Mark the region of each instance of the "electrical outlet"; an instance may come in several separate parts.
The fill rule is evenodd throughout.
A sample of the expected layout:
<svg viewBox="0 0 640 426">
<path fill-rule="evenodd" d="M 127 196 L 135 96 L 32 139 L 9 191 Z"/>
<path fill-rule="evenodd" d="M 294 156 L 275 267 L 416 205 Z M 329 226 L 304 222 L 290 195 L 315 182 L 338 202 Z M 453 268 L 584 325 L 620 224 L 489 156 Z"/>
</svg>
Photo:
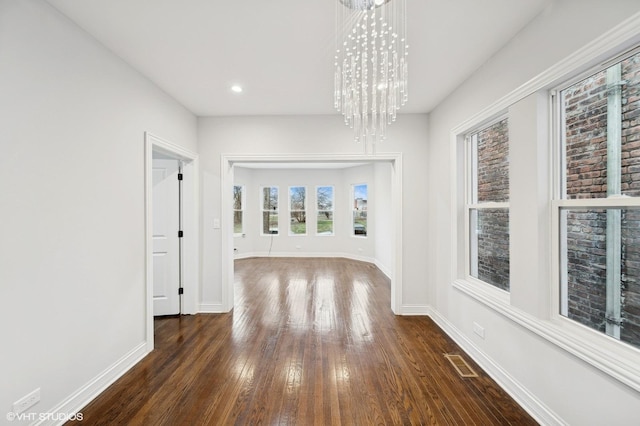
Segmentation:
<svg viewBox="0 0 640 426">
<path fill-rule="evenodd" d="M 22 413 L 40 401 L 40 388 L 36 389 L 13 404 L 13 413 L 18 414 Z"/>
<path fill-rule="evenodd" d="M 476 334 L 483 339 L 485 338 L 485 329 L 477 323 L 474 322 L 473 326 L 473 330 L 475 334 Z"/>
</svg>

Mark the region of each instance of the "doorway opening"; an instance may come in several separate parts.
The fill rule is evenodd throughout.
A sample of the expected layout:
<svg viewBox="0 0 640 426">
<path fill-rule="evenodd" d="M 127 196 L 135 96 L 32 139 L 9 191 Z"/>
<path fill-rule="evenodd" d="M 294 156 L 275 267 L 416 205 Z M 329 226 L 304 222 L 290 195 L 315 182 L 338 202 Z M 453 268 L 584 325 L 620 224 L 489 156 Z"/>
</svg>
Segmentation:
<svg viewBox="0 0 640 426">
<path fill-rule="evenodd" d="M 391 175 L 391 217 L 389 222 L 392 252 L 388 273 L 391 283 L 391 308 L 396 315 L 402 313 L 402 160 L 402 156 L 399 152 L 372 156 L 362 155 L 289 155 L 285 156 L 271 155 L 222 155 L 222 169 L 221 173 L 222 185 L 222 223 L 229 224 L 233 223 L 233 199 L 234 171 L 235 166 L 246 167 L 251 164 L 255 165 L 268 163 L 281 165 L 285 167 L 292 164 L 307 164 L 311 166 L 320 164 L 339 163 L 362 164 L 385 163 L 390 165 Z M 225 226 L 222 230 L 222 312 L 227 312 L 234 308 L 234 231 L 232 226 Z"/>
<path fill-rule="evenodd" d="M 150 352 L 153 348 L 153 315 L 186 314 L 196 314 L 199 295 L 198 216 L 198 155 L 150 133 L 145 133 L 145 169 L 146 269 L 146 307 L 145 311 L 147 330 L 146 334 L 147 348 Z"/>
</svg>

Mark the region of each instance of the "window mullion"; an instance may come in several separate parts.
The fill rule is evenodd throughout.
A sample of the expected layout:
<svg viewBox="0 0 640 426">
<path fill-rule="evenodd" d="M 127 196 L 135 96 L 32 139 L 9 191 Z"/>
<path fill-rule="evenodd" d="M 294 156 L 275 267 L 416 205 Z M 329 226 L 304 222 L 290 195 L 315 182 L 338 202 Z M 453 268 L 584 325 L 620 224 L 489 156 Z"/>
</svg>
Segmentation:
<svg viewBox="0 0 640 426">
<path fill-rule="evenodd" d="M 601 208 L 622 208 L 626 207 L 631 208 L 635 208 L 640 207 L 640 197 L 628 197 L 624 196 L 622 197 L 594 198 L 586 199 L 552 200 L 552 204 L 558 207 L 569 207 L 578 209 Z"/>
<path fill-rule="evenodd" d="M 469 204 L 467 207 L 470 209 L 478 210 L 489 209 L 508 209 L 510 203 L 508 202 L 482 202 L 484 203 Z"/>
<path fill-rule="evenodd" d="M 607 192 L 608 197 L 622 195 L 622 166 L 621 162 L 622 128 L 622 91 L 621 64 L 617 63 L 606 70 L 607 92 Z M 622 241 L 621 237 L 622 227 L 622 213 L 620 209 L 608 209 L 607 214 L 606 239 L 606 313 L 605 317 L 607 334 L 620 340 L 621 308 L 621 292 L 622 288 L 621 275 L 622 267 L 621 260 Z"/>
<path fill-rule="evenodd" d="M 478 170 L 478 147 L 477 134 L 471 135 L 469 160 L 470 162 L 470 188 L 470 196 L 468 201 L 473 204 L 477 204 L 478 200 L 478 180 L 477 176 Z"/>
</svg>

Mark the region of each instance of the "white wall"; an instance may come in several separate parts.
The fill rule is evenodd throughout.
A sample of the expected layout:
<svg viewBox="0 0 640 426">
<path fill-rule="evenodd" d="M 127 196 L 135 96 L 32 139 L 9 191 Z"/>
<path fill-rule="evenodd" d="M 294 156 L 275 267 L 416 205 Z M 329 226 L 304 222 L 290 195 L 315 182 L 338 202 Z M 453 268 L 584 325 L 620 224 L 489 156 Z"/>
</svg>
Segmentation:
<svg viewBox="0 0 640 426">
<path fill-rule="evenodd" d="M 203 304 L 213 308 L 222 304 L 221 269 L 221 231 L 211 226 L 214 219 L 221 217 L 221 200 L 220 191 L 221 181 L 220 162 L 221 154 L 262 154 L 266 156 L 282 154 L 319 154 L 334 153 L 341 154 L 362 153 L 362 147 L 353 142 L 351 130 L 345 126 L 338 115 L 325 116 L 227 117 L 202 118 L 198 120 L 198 138 L 202 175 L 202 259 L 202 287 L 201 291 Z M 390 126 L 387 141 L 378 147 L 378 152 L 403 152 L 404 185 L 411 188 L 402 194 L 403 205 L 412 205 L 412 209 L 404 209 L 402 221 L 412 224 L 412 228 L 403 232 L 404 253 L 402 302 L 421 307 L 426 313 L 427 295 L 425 283 L 426 273 L 426 246 L 424 238 L 427 228 L 425 219 L 427 171 L 426 165 L 428 120 L 426 115 L 399 115 L 397 122 Z"/>
<path fill-rule="evenodd" d="M 375 223 L 372 231 L 374 238 L 375 261 L 377 265 L 387 276 L 391 276 L 393 261 L 393 227 L 392 204 L 391 164 L 387 163 L 376 163 L 374 166 L 374 179 L 373 188 L 375 188 Z M 411 204 L 404 207 L 410 209 Z M 423 217 L 427 217 L 425 212 Z M 413 203 L 410 199 L 409 203 Z"/>
<path fill-rule="evenodd" d="M 613 27 L 640 9 L 638 1 L 579 1 L 568 0 L 552 2 L 546 11 L 510 42 L 430 114 L 429 145 L 429 214 L 429 300 L 433 307 L 433 317 L 530 409 L 535 409 L 544 421 L 580 425 L 614 424 L 619 425 L 637 424 L 640 394 L 494 310 L 451 285 L 455 277 L 456 240 L 461 245 L 462 239 L 452 239 L 452 229 L 458 214 L 452 203 L 455 191 L 451 180 L 452 150 L 450 135 L 451 130 Z M 511 297 L 511 304 L 517 310 L 544 322 L 548 315 L 549 289 L 547 255 L 543 242 L 548 233 L 546 218 L 536 222 L 534 212 L 527 230 L 521 217 L 512 223 L 513 239 L 520 240 L 511 247 L 513 261 L 512 287 L 516 288 Z M 512 142 L 512 187 L 529 188 L 533 191 L 531 199 L 517 194 L 511 201 L 514 216 L 535 208 L 542 215 L 548 208 L 535 194 L 548 196 L 548 187 L 544 186 L 548 171 L 535 168 L 535 160 L 545 156 L 546 147 L 539 144 L 535 130 L 547 124 L 521 120 L 522 114 L 534 114 L 538 107 L 538 99 L 535 94 L 513 106 L 510 112 L 515 115 L 513 136 L 519 140 Z M 473 333 L 474 321 L 485 327 L 486 337 L 482 339 Z M 523 242 L 534 231 L 533 247 Z"/>
<path fill-rule="evenodd" d="M 265 256 L 269 254 L 276 256 L 341 256 L 375 262 L 375 231 L 366 238 L 352 235 L 351 221 L 352 205 L 350 198 L 350 184 L 368 183 L 371 195 L 376 192 L 374 169 L 372 164 L 344 169 L 252 169 L 236 167 L 234 173 L 234 185 L 245 185 L 245 207 L 244 236 L 234 236 L 235 257 Z M 289 186 L 306 186 L 308 215 L 306 235 L 289 235 L 288 222 L 288 190 Z M 278 235 L 261 235 L 261 189 L 265 186 L 278 186 L 280 193 L 280 231 Z M 315 192 L 317 186 L 334 186 L 334 235 L 316 235 L 316 197 Z M 369 218 L 369 226 L 374 227 L 375 212 Z M 375 209 L 376 203 L 370 204 L 370 208 Z M 386 178 L 390 182 L 390 174 Z"/>
<path fill-rule="evenodd" d="M 195 152 L 197 146 L 195 117 L 43 1 L 29 0 L 0 0 L 0 197 L 3 234 L 0 240 L 0 327 L 3 340 L 1 354 L 0 423 L 4 422 L 13 402 L 40 386 L 42 400 L 32 410 L 47 413 L 145 341 L 145 283 L 144 134 L 146 130 Z"/>
</svg>

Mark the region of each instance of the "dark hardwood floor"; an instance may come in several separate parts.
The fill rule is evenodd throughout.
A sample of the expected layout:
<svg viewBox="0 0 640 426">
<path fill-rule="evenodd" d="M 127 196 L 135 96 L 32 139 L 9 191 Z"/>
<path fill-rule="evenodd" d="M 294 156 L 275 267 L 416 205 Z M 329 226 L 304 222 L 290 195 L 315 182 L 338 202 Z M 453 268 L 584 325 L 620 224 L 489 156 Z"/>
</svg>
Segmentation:
<svg viewBox="0 0 640 426">
<path fill-rule="evenodd" d="M 500 425 L 528 425 L 537 423 L 482 371 L 427 317 L 397 317 L 391 312 L 389 281 L 376 267 L 366 263 L 342 259 L 256 258 L 235 261 L 235 309 L 230 313 L 155 319 L 155 350 L 83 410 L 85 425 L 129 424 L 134 425 L 340 425 Z M 444 357 L 445 353 L 460 353 L 479 374 L 477 378 L 461 378 Z"/>
</svg>

